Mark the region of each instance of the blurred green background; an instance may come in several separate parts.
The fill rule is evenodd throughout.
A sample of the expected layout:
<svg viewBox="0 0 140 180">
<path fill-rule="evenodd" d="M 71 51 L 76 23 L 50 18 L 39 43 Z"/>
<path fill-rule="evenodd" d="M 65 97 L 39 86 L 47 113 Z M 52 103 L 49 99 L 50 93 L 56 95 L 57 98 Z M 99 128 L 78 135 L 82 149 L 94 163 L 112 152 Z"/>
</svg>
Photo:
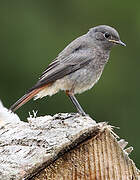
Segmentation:
<svg viewBox="0 0 140 180">
<path fill-rule="evenodd" d="M 120 0 L 114 1 L 110 0 L 106 1 L 90 0 L 85 1 L 77 0 L 69 0 L 71 1 L 61 0 L 23 1 L 16 0 L 12 1 L 0 1 L 0 88 L 0 98 L 5 106 L 8 108 L 31 87 L 35 84 L 39 76 L 46 67 L 68 43 L 77 37 L 87 32 L 89 28 L 102 24 L 110 25 L 114 27 L 119 31 L 121 38 L 127 45 L 127 47 L 115 47 L 112 51 L 109 62 L 106 67 L 100 80 L 93 89 L 77 96 L 78 99 L 86 112 L 98 121 L 107 121 L 109 124 L 120 127 L 120 130 L 115 130 L 116 133 L 120 135 L 121 138 L 125 138 L 134 148 L 134 152 L 130 155 L 140 169 L 140 155 L 139 151 L 140 145 L 139 135 L 140 121 L 140 92 L 140 82 L 139 84 L 140 70 L 139 46 L 140 42 L 140 1 L 124 1 Z M 38 116 L 43 115 L 50 114 L 52 115 L 58 112 L 71 112 L 75 110 L 69 99 L 65 96 L 63 91 L 52 97 L 44 98 L 42 100 L 32 101 L 32 100 L 17 111 L 17 113 L 23 121 L 28 117 L 28 112 L 33 110 L 38 110 Z"/>
</svg>

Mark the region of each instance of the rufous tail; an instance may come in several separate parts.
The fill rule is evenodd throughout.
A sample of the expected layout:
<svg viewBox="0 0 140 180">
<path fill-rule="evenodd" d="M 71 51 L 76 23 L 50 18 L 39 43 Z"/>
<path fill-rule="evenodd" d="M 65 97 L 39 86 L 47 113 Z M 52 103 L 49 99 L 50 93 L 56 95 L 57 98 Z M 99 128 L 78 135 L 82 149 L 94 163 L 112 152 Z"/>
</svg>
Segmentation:
<svg viewBox="0 0 140 180">
<path fill-rule="evenodd" d="M 23 105 L 29 101 L 31 99 L 39 92 L 47 86 L 42 86 L 44 87 L 41 87 L 37 89 L 35 89 L 21 97 L 18 101 L 11 106 L 9 110 L 13 111 L 14 112 L 18 109 Z"/>
</svg>

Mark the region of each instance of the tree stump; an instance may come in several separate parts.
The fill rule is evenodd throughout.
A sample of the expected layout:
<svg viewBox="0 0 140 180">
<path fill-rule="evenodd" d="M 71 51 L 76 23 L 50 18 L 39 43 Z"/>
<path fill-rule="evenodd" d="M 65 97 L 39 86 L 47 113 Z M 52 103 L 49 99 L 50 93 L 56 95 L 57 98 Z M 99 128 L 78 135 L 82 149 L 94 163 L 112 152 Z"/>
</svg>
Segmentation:
<svg viewBox="0 0 140 180">
<path fill-rule="evenodd" d="M 127 142 L 123 140 L 118 141 L 119 137 L 113 132 L 113 128 L 105 122 L 97 123 L 88 116 L 83 117 L 78 114 L 66 113 L 60 113 L 53 116 L 36 117 L 35 111 L 28 119 L 28 122 L 22 122 L 17 115 L 11 112 L 0 104 L 0 180 L 48 180 L 90 180 L 138 180 L 140 177 L 140 172 L 136 167 L 133 161 L 128 156 L 132 149 L 132 147 L 125 149 Z"/>
</svg>

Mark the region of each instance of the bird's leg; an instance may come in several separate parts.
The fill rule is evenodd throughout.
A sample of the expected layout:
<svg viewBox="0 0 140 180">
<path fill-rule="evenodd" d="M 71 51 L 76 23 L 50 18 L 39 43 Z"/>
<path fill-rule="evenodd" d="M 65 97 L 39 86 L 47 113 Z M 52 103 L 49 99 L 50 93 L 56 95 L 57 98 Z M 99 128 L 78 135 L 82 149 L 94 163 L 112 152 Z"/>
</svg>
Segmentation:
<svg viewBox="0 0 140 180">
<path fill-rule="evenodd" d="M 87 115 L 86 114 L 77 100 L 73 93 L 67 90 L 66 92 L 66 96 L 67 94 L 68 96 L 76 108 L 79 114 L 81 114 L 83 116 Z"/>
</svg>

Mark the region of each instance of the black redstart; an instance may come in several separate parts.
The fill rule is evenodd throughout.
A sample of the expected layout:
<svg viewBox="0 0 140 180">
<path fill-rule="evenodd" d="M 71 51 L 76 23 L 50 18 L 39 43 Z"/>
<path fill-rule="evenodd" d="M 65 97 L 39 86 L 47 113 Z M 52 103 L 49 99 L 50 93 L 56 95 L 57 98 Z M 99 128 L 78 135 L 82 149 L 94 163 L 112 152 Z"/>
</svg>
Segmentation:
<svg viewBox="0 0 140 180">
<path fill-rule="evenodd" d="M 81 115 L 85 115 L 84 111 L 78 102 L 74 95 L 79 94 L 93 87 L 95 83 L 99 80 L 105 65 L 108 61 L 111 49 L 115 44 L 119 44 L 125 46 L 125 45 L 120 39 L 118 32 L 113 28 L 109 26 L 104 25 L 100 25 L 90 29 L 87 33 L 79 37 L 70 43 L 56 58 L 51 64 L 49 64 L 45 71 L 44 71 L 36 84 L 22 97 L 14 104 L 10 108 L 10 110 L 15 111 L 20 107 L 27 102 L 32 98 L 36 99 L 41 98 L 48 95 L 51 96 L 61 90 L 65 91 L 66 95 L 68 95 L 72 102 L 75 106 L 77 110 Z"/>
</svg>

